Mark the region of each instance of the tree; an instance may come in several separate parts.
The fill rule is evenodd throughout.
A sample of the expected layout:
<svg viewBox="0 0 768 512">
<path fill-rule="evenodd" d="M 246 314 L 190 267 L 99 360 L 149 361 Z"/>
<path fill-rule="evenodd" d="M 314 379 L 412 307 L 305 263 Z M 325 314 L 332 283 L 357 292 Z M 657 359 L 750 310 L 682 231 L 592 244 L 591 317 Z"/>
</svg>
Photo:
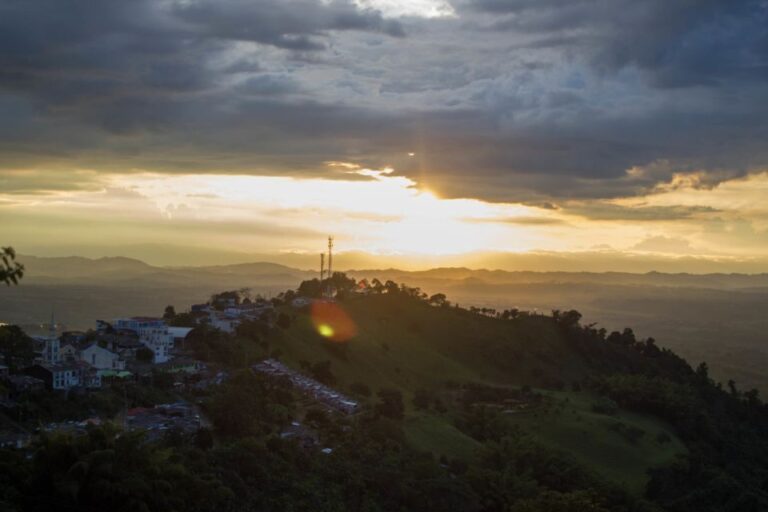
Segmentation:
<svg viewBox="0 0 768 512">
<path fill-rule="evenodd" d="M 18 284 L 18 280 L 22 278 L 25 270 L 23 265 L 15 261 L 16 253 L 14 249 L 10 247 L 2 247 L 0 250 L 0 281 L 4 281 L 7 286 Z"/>
<path fill-rule="evenodd" d="M 563 312 L 554 309 L 553 313 L 553 317 L 559 325 L 566 329 L 577 328 L 582 317 L 581 313 L 575 310 L 571 310 Z"/>
<path fill-rule="evenodd" d="M 198 324 L 196 318 L 192 313 L 187 312 L 183 312 L 177 314 L 167 322 L 170 326 L 179 327 L 188 327 L 195 328 Z"/>
<path fill-rule="evenodd" d="M 164 311 L 163 318 L 165 320 L 171 320 L 176 316 L 176 312 L 174 307 L 173 305 L 170 305 L 166 306 Z"/>
<path fill-rule="evenodd" d="M 141 362 L 152 362 L 154 355 L 153 351 L 145 347 L 140 347 L 136 352 L 136 359 Z"/>
<path fill-rule="evenodd" d="M 517 318 L 519 315 L 519 310 L 516 308 L 510 308 L 512 309 L 507 309 L 502 312 L 500 317 L 504 320 L 511 320 Z"/>
<path fill-rule="evenodd" d="M 300 296 L 312 298 L 317 298 L 321 297 L 322 293 L 322 284 L 318 279 L 314 278 L 315 279 L 307 280 L 301 282 L 297 291 L 298 295 Z"/>
<path fill-rule="evenodd" d="M 438 293 L 429 297 L 428 302 L 433 305 L 437 306 L 442 307 L 449 305 L 446 295 L 442 293 Z"/>
<path fill-rule="evenodd" d="M 380 294 L 384 291 L 384 286 L 381 281 L 377 278 L 373 278 L 371 282 L 371 285 L 375 293 Z"/>
<path fill-rule="evenodd" d="M 5 357 L 4 364 L 12 368 L 25 366 L 32 363 L 35 355 L 33 340 L 23 332 L 21 328 L 15 325 L 8 326 L 0 326 L 0 351 Z"/>
<path fill-rule="evenodd" d="M 384 288 L 388 294 L 395 294 L 399 293 L 400 289 L 399 285 L 395 282 L 391 280 L 387 280 L 385 284 L 384 283 Z"/>
</svg>

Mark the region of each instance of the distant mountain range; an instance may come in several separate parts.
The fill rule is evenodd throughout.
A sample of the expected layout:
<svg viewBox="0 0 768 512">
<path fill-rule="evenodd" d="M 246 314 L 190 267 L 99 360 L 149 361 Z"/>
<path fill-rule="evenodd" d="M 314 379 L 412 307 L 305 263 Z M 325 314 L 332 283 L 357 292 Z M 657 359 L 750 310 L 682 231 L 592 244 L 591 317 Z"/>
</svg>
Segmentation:
<svg viewBox="0 0 768 512">
<path fill-rule="evenodd" d="M 317 277 L 317 272 L 302 270 L 271 262 L 260 262 L 210 266 L 153 266 L 139 260 L 125 257 L 106 257 L 94 259 L 75 256 L 67 257 L 42 257 L 23 255 L 18 258 L 23 262 L 27 270 L 26 281 L 36 284 L 89 279 L 97 279 L 112 284 L 124 282 L 134 283 L 138 279 L 156 283 L 165 281 L 204 282 L 209 279 L 237 279 L 235 286 L 241 285 L 243 280 L 256 281 L 256 284 L 285 284 L 293 287 L 295 281 Z M 419 271 L 393 269 L 344 269 L 349 275 L 409 282 L 416 280 L 422 282 L 460 281 L 493 284 L 550 283 L 583 283 L 621 285 L 665 286 L 718 289 L 733 289 L 768 288 L 768 274 L 751 274 L 723 273 L 701 274 L 651 272 L 645 273 L 611 272 L 547 272 L 474 269 L 462 267 L 445 267 Z"/>
</svg>

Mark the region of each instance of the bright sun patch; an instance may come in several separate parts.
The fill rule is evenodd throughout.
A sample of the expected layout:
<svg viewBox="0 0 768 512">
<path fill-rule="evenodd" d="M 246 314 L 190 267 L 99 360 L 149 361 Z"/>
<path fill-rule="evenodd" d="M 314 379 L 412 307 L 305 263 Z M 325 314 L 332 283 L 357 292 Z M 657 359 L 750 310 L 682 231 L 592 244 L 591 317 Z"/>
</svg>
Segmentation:
<svg viewBox="0 0 768 512">
<path fill-rule="evenodd" d="M 332 302 L 316 301 L 311 308 L 311 318 L 316 331 L 322 336 L 330 341 L 339 342 L 346 342 L 353 338 L 357 333 L 357 327 L 355 323 L 345 310 L 337 304 Z"/>
<path fill-rule="evenodd" d="M 318 333 L 322 336 L 327 338 L 331 338 L 334 334 L 334 330 L 330 325 L 326 324 L 321 324 L 317 326 Z"/>
</svg>

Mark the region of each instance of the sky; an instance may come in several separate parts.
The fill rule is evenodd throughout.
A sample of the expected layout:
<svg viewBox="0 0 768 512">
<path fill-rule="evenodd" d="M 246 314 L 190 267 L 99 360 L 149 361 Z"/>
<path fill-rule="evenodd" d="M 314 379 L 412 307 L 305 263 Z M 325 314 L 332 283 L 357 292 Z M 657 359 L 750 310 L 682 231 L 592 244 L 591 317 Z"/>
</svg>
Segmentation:
<svg viewBox="0 0 768 512">
<path fill-rule="evenodd" d="M 378 262 L 413 268 L 447 263 L 512 268 L 536 266 L 537 256 L 569 269 L 614 270 L 768 271 L 768 2 L 762 0 L 137 0 L 0 0 L 0 242 L 23 254 L 104 256 L 122 254 L 164 265 L 226 263 L 264 257 L 318 254 L 330 233 L 349 267 Z"/>
</svg>

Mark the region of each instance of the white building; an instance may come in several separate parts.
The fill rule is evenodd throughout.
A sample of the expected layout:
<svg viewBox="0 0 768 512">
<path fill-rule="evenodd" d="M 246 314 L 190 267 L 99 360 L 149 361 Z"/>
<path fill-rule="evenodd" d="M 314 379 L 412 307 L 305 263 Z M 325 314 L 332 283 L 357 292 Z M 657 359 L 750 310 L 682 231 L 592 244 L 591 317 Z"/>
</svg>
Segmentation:
<svg viewBox="0 0 768 512">
<path fill-rule="evenodd" d="M 291 304 L 293 308 L 299 309 L 310 306 L 314 301 L 312 298 L 300 296 L 302 297 L 297 297 L 292 300 Z"/>
<path fill-rule="evenodd" d="M 49 389 L 60 390 L 66 390 L 81 385 L 81 376 L 83 368 L 77 364 L 66 364 L 58 365 L 36 364 L 26 369 L 25 372 L 30 375 L 44 381 Z"/>
<path fill-rule="evenodd" d="M 119 355 L 111 351 L 96 344 L 92 344 L 80 352 L 80 359 L 98 370 L 121 370 L 125 368 L 125 361 L 122 360 Z"/>
<path fill-rule="evenodd" d="M 60 354 L 60 341 L 58 337 L 54 335 L 50 336 L 36 336 L 32 338 L 39 344 L 41 357 L 40 358 L 43 363 L 52 365 L 59 363 L 61 359 Z"/>
<path fill-rule="evenodd" d="M 209 325 L 224 332 L 231 334 L 234 333 L 237 327 L 240 323 L 240 320 L 235 318 L 229 318 L 220 313 L 212 312 L 209 318 Z"/>
<path fill-rule="evenodd" d="M 164 320 L 156 318 L 142 317 L 134 317 L 130 318 L 114 319 L 112 326 L 118 329 L 129 329 L 134 331 L 138 334 L 140 342 L 154 353 L 154 363 L 163 363 L 169 360 L 171 356 L 171 351 L 174 345 L 174 334 L 170 331 Z"/>
<path fill-rule="evenodd" d="M 139 341 L 152 351 L 154 355 L 154 363 L 166 363 L 171 357 L 171 351 L 174 346 L 174 336 L 166 326 L 161 328 L 154 328 L 144 329 L 139 332 Z"/>
</svg>

